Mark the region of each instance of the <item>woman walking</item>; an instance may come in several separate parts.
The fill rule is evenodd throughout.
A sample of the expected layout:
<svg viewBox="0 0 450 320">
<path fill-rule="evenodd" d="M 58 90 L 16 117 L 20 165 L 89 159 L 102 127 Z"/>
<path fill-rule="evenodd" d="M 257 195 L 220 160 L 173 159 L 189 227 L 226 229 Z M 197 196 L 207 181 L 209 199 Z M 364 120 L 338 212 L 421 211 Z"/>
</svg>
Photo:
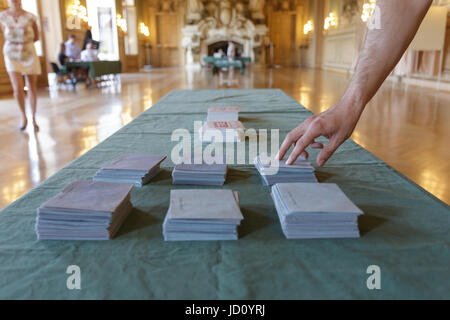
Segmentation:
<svg viewBox="0 0 450 320">
<path fill-rule="evenodd" d="M 32 114 L 33 123 L 35 130 L 39 129 L 36 119 L 37 97 L 37 78 L 41 71 L 40 62 L 35 50 L 34 43 L 39 40 L 39 35 L 36 16 L 22 9 L 21 4 L 21 0 L 8 0 L 9 9 L 0 12 L 0 25 L 4 35 L 5 41 L 3 50 L 6 68 L 10 78 L 14 92 L 14 95 L 19 105 L 22 115 L 22 122 L 19 130 L 25 130 L 28 124 L 25 107 L 25 98 L 23 76 L 24 74 L 28 90 L 28 96 Z"/>
</svg>

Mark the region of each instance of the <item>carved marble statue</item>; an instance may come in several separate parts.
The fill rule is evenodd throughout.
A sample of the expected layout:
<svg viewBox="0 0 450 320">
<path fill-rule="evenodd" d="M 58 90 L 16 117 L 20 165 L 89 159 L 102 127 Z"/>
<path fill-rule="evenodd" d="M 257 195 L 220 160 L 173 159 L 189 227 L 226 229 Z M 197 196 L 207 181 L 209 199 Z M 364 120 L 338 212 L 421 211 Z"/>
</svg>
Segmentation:
<svg viewBox="0 0 450 320">
<path fill-rule="evenodd" d="M 232 14 L 231 5 L 230 1 L 226 0 L 220 2 L 220 20 L 223 25 L 228 26 L 230 23 L 232 18 Z"/>
<path fill-rule="evenodd" d="M 263 0 L 250 0 L 249 5 L 249 10 L 251 11 L 251 15 L 253 19 L 257 20 L 261 20 L 264 19 L 264 5 L 265 1 Z"/>
<path fill-rule="evenodd" d="M 230 25 L 234 29 L 235 29 L 237 33 L 241 32 L 240 29 L 244 29 L 245 25 L 248 20 L 245 16 L 245 9 L 242 3 L 236 3 L 234 10 L 233 8 L 232 19 Z"/>
<path fill-rule="evenodd" d="M 217 6 L 214 2 L 210 2 L 206 5 L 206 9 L 208 17 L 218 18 L 217 17 Z"/>
<path fill-rule="evenodd" d="M 208 54 L 208 47 L 218 42 L 231 41 L 239 45 L 242 49 L 241 56 L 250 57 L 252 61 L 262 61 L 260 59 L 262 42 L 266 35 L 268 30 L 264 23 L 264 0 L 216 0 L 190 1 L 186 0 L 186 16 L 188 23 L 182 30 L 183 36 L 182 41 L 182 45 L 185 49 L 186 67 L 199 67 L 203 62 L 203 57 Z"/>
<path fill-rule="evenodd" d="M 191 13 L 200 13 L 203 9 L 203 5 L 201 1 L 199 0 L 187 0 L 187 10 L 188 14 Z"/>
<path fill-rule="evenodd" d="M 202 1 L 198 0 L 187 0 L 187 15 L 186 17 L 188 21 L 188 23 L 191 23 L 200 20 L 202 17 L 202 13 L 204 9 L 204 7 Z"/>
<path fill-rule="evenodd" d="M 356 0 L 344 0 L 343 3 L 343 7 L 342 14 L 346 19 L 348 23 L 351 23 L 353 19 L 360 10 L 359 8 L 358 1 Z"/>
</svg>

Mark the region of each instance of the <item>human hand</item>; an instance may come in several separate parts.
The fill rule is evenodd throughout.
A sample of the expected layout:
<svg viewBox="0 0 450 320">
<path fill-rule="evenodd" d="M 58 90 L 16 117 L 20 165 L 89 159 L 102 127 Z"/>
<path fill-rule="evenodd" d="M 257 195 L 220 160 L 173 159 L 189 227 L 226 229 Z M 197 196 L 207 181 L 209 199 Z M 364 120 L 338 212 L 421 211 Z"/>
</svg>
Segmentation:
<svg viewBox="0 0 450 320">
<path fill-rule="evenodd" d="M 360 117 L 363 108 L 356 108 L 354 104 L 341 101 L 340 103 L 317 115 L 312 116 L 304 121 L 301 125 L 291 131 L 286 137 L 279 151 L 278 156 L 279 160 L 283 159 L 287 151 L 294 145 L 294 149 L 286 163 L 291 165 L 301 155 L 308 159 L 307 147 L 318 148 L 323 148 L 317 158 L 317 164 L 322 167 L 340 145 L 351 136 Z M 321 143 L 315 142 L 315 139 L 320 136 L 325 136 L 330 142 L 324 147 Z"/>
</svg>

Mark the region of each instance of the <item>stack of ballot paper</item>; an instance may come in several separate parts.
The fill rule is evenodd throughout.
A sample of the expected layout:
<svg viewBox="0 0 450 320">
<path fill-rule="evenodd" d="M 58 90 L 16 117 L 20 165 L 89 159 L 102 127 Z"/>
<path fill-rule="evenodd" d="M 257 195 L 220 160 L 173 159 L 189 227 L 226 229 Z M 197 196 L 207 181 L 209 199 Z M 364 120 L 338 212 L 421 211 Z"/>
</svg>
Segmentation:
<svg viewBox="0 0 450 320">
<path fill-rule="evenodd" d="M 115 182 L 122 183 L 130 183 L 140 187 L 145 184 L 149 183 L 151 179 L 155 177 L 160 171 L 160 165 L 166 158 L 166 156 L 158 155 L 123 155 L 99 170 L 95 175 L 93 179 L 95 181 Z"/>
<path fill-rule="evenodd" d="M 103 182 L 87 181 L 75 181 L 64 188 L 61 192 L 38 208 L 35 228 L 38 240 L 105 240 L 112 239 L 131 211 L 132 207 L 130 200 L 130 191 L 134 185 Z"/>
<path fill-rule="evenodd" d="M 206 121 L 199 131 L 200 140 L 204 142 L 241 142 L 245 141 L 245 128 L 240 121 Z M 220 139 L 221 141 L 217 140 Z"/>
<path fill-rule="evenodd" d="M 324 238 L 356 238 L 360 236 L 358 228 L 358 217 L 364 213 L 351 202 L 336 184 L 302 183 L 281 183 L 273 186 L 271 194 L 276 207 L 284 234 L 289 239 Z"/>
<path fill-rule="evenodd" d="M 173 184 L 198 185 L 209 185 L 213 186 L 218 185 L 222 185 L 225 183 L 227 171 L 227 164 L 215 164 L 209 165 L 203 162 L 202 164 L 193 164 L 195 163 L 188 164 L 184 163 L 176 165 L 172 173 L 173 180 Z"/>
<path fill-rule="evenodd" d="M 165 241 L 189 241 L 212 240 L 238 240 L 238 235 L 237 228 L 243 219 L 242 214 L 240 210 L 239 197 L 238 193 L 230 190 L 210 190 L 171 190 L 170 201 L 170 206 L 163 225 L 163 233 Z"/>
<path fill-rule="evenodd" d="M 231 106 L 229 107 L 213 107 L 208 109 L 208 112 L 207 121 L 238 121 L 239 119 L 239 112 L 243 109 L 240 107 L 235 106 Z"/>
<path fill-rule="evenodd" d="M 260 174 L 264 185 L 271 186 L 277 183 L 296 182 L 317 182 L 317 179 L 314 173 L 315 169 L 308 160 L 300 157 L 291 165 L 287 165 L 285 160 L 274 161 L 273 157 L 269 161 L 267 156 L 262 155 L 255 158 L 254 162 L 255 166 Z"/>
</svg>

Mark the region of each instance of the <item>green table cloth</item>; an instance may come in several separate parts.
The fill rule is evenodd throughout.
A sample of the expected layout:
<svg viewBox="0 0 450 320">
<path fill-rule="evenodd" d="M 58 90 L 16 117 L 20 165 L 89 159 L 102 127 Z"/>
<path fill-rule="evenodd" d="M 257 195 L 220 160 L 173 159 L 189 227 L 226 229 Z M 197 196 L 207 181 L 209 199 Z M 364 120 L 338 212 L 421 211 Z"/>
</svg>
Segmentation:
<svg viewBox="0 0 450 320">
<path fill-rule="evenodd" d="M 204 62 L 212 64 L 213 68 L 213 74 L 216 74 L 220 68 L 227 68 L 231 67 L 240 69 L 240 75 L 244 74 L 245 63 L 247 62 L 247 63 L 251 62 L 251 58 L 247 57 L 235 58 L 237 59 L 231 60 L 226 57 L 221 58 L 217 58 L 209 56 L 204 58 Z"/>
<path fill-rule="evenodd" d="M 164 243 L 162 235 L 162 223 L 168 209 L 170 189 L 196 188 L 192 186 L 172 186 L 169 170 L 164 171 L 150 185 L 132 190 L 132 202 L 135 208 L 115 239 L 107 242 L 69 241 L 37 241 L 34 229 L 36 209 L 74 179 L 90 179 L 99 168 L 124 153 L 169 154 L 177 142 L 170 142 L 173 129 L 185 128 L 193 132 L 193 120 L 204 120 L 209 106 L 239 105 L 243 107 L 241 119 L 247 128 L 264 129 L 280 128 L 282 136 L 312 114 L 281 91 L 265 90 L 209 90 L 173 91 L 129 124 L 0 212 L 0 298 L 65 299 L 269 299 L 335 298 L 350 299 L 450 298 L 449 207 L 444 204 L 353 142 L 345 142 L 325 167 L 317 171 L 319 181 L 336 183 L 366 213 L 359 221 L 362 238 L 355 239 L 285 240 L 268 188 L 263 186 L 253 165 L 236 165 L 231 168 L 225 188 L 240 191 L 242 212 L 245 218 L 240 229 L 240 240 L 231 242 L 186 242 Z M 81 290 L 68 290 L 66 268 L 75 264 L 81 268 Z M 381 271 L 381 290 L 369 290 L 367 286 L 367 267 L 377 264 Z M 171 167 L 168 159 L 162 166 Z"/>
<path fill-rule="evenodd" d="M 214 67 L 214 73 L 216 73 L 218 69 L 225 68 L 229 68 L 231 67 L 240 69 L 240 74 L 244 74 L 244 65 L 242 61 L 238 60 L 231 61 L 223 60 L 218 60 L 213 63 Z"/>
<path fill-rule="evenodd" d="M 80 61 L 76 62 L 66 62 L 66 69 L 85 67 L 89 67 L 89 77 L 94 78 L 106 75 L 113 75 L 121 73 L 121 61 L 99 61 L 87 62 Z"/>
<path fill-rule="evenodd" d="M 227 57 L 220 57 L 220 58 L 212 56 L 206 56 L 208 57 L 204 57 L 203 61 L 206 63 L 213 63 L 217 61 L 227 61 L 230 59 Z M 236 57 L 235 60 L 242 61 L 242 63 L 249 63 L 251 62 L 251 58 L 249 57 Z"/>
</svg>

